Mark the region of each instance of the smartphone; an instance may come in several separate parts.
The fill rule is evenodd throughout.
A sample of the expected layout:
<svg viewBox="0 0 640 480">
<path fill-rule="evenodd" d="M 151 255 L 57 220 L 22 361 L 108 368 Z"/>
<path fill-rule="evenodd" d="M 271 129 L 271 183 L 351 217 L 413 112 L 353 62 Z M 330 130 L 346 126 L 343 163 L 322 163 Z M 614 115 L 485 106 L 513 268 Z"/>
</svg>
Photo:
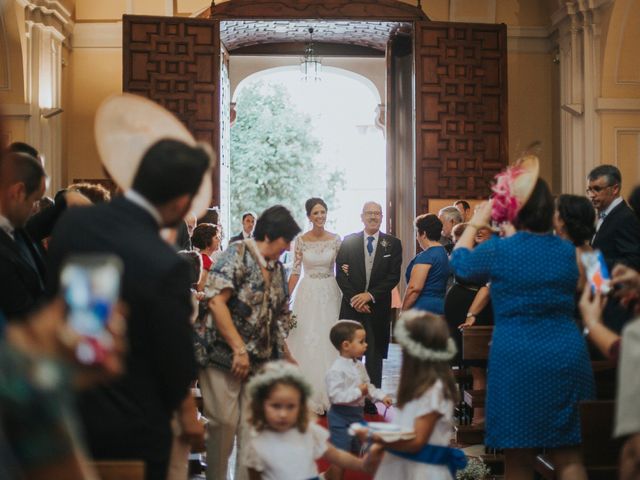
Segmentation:
<svg viewBox="0 0 640 480">
<path fill-rule="evenodd" d="M 65 262 L 61 271 L 60 284 L 67 307 L 67 318 L 70 326 L 80 335 L 81 339 L 76 349 L 77 359 L 84 364 L 91 365 L 103 363 L 108 353 L 113 347 L 113 338 L 107 328 L 107 322 L 119 297 L 121 277 L 123 269 L 122 262 L 117 256 L 105 254 L 84 254 L 69 257 Z"/>
<path fill-rule="evenodd" d="M 611 290 L 611 280 L 606 263 L 601 251 L 597 250 L 590 252 L 583 252 L 580 257 L 581 261 L 585 268 L 586 277 L 593 292 L 598 292 L 604 295 L 608 294 Z"/>
</svg>

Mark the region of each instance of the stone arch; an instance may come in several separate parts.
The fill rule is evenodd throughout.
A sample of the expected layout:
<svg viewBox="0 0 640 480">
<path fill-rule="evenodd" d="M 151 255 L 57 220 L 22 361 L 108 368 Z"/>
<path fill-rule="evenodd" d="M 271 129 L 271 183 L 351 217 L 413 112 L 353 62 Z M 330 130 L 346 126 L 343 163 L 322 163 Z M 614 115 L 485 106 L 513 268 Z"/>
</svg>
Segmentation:
<svg viewBox="0 0 640 480">
<path fill-rule="evenodd" d="M 372 92 L 378 104 L 382 103 L 384 96 L 384 84 L 379 85 L 364 75 L 346 67 L 325 66 L 322 71 L 327 71 L 345 76 L 360 83 Z M 242 84 L 253 80 L 257 80 L 268 73 L 278 71 L 294 71 L 299 68 L 294 65 L 288 65 L 256 70 L 256 71 L 245 76 L 232 87 L 232 101 L 234 102 Z"/>
</svg>

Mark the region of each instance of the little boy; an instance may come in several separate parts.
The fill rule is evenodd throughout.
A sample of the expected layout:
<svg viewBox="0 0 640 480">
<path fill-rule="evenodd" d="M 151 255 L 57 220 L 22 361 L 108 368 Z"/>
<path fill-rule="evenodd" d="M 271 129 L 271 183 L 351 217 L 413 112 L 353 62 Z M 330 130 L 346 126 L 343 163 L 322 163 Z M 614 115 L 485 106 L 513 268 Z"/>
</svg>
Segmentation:
<svg viewBox="0 0 640 480">
<path fill-rule="evenodd" d="M 334 362 L 327 373 L 325 378 L 328 395 L 331 405 L 328 415 L 328 421 L 330 433 L 330 441 L 335 447 L 349 452 L 353 452 L 354 440 L 348 433 L 349 426 L 353 423 L 364 421 L 364 405 L 366 396 L 373 401 L 382 401 L 387 407 L 392 404 L 391 398 L 375 387 L 371 382 L 364 366 L 359 360 L 365 353 L 367 347 L 365 330 L 360 322 L 349 320 L 340 320 L 332 328 L 330 332 L 330 339 L 335 348 L 339 351 L 340 355 Z M 325 475 L 327 480 L 338 480 L 342 479 L 343 472 L 341 468 L 332 465 Z"/>
</svg>

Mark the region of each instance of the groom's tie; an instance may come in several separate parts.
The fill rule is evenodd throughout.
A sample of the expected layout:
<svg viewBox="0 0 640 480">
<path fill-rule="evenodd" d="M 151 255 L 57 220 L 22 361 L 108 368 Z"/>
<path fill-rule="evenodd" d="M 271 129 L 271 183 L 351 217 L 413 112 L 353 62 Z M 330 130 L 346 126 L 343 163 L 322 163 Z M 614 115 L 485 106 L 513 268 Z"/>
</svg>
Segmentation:
<svg viewBox="0 0 640 480">
<path fill-rule="evenodd" d="M 370 255 L 372 254 L 373 250 L 373 245 L 374 237 L 372 236 L 368 236 L 367 239 L 367 247 L 366 247 L 369 254 Z"/>
</svg>

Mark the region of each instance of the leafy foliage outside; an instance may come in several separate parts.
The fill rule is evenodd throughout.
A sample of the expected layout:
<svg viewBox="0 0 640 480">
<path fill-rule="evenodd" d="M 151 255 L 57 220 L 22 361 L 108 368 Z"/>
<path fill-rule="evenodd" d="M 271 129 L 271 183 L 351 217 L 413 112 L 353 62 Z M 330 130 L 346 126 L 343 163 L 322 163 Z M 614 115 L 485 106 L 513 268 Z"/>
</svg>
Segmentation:
<svg viewBox="0 0 640 480">
<path fill-rule="evenodd" d="M 314 134 L 310 116 L 298 111 L 292 101 L 284 85 L 258 82 L 246 86 L 239 94 L 236 103 L 237 118 L 231 129 L 231 217 L 232 232 L 237 230 L 241 223 L 241 216 L 244 211 L 254 211 L 259 215 L 264 209 L 275 204 L 281 204 L 289 208 L 301 227 L 307 223 L 303 202 L 311 196 L 319 196 L 326 201 L 330 209 L 335 208 L 335 192 L 344 187 L 344 176 L 342 170 L 326 171 L 325 167 L 316 161 L 316 155 L 321 151 L 321 142 Z"/>
</svg>

